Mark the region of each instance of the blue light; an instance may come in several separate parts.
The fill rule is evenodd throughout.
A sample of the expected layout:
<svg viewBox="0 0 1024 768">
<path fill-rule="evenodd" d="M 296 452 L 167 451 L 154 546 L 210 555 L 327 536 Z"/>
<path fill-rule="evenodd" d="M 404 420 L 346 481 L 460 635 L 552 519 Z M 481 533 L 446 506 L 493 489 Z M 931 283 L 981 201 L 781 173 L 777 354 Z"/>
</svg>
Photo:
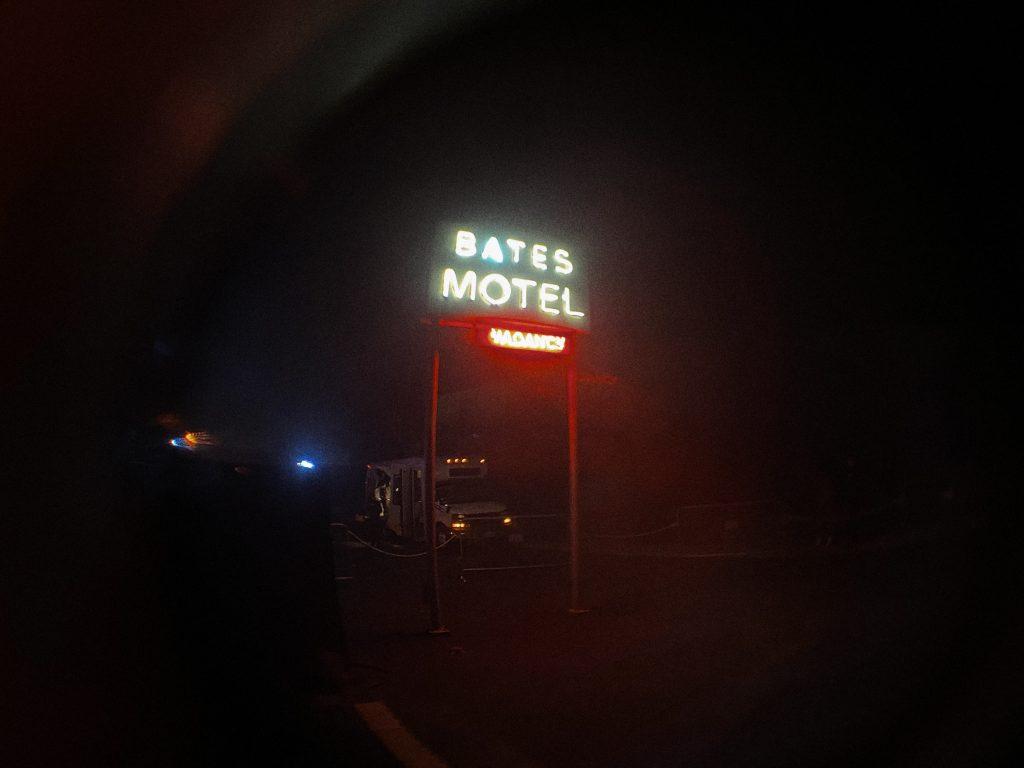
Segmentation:
<svg viewBox="0 0 1024 768">
<path fill-rule="evenodd" d="M 295 463 L 299 468 L 307 470 L 311 470 L 316 468 L 316 464 L 308 459 L 303 459 Z"/>
<path fill-rule="evenodd" d="M 173 447 L 191 450 L 192 446 L 182 437 L 176 437 L 169 441 Z"/>
</svg>

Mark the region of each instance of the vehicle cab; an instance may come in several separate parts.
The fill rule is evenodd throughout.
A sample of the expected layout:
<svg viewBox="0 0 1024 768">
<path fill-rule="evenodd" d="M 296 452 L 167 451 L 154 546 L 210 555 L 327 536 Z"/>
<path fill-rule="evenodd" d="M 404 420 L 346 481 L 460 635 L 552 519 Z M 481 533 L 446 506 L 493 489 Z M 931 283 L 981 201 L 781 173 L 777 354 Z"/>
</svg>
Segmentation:
<svg viewBox="0 0 1024 768">
<path fill-rule="evenodd" d="M 487 459 L 481 456 L 456 455 L 439 458 L 436 469 L 436 499 L 435 518 L 441 538 L 457 535 L 476 537 L 517 536 L 515 516 L 510 514 L 499 488 L 488 476 Z M 425 535 L 423 500 L 425 496 L 424 462 L 421 457 L 379 462 L 367 465 L 364 519 L 379 520 L 386 535 L 404 539 L 423 540 Z"/>
</svg>

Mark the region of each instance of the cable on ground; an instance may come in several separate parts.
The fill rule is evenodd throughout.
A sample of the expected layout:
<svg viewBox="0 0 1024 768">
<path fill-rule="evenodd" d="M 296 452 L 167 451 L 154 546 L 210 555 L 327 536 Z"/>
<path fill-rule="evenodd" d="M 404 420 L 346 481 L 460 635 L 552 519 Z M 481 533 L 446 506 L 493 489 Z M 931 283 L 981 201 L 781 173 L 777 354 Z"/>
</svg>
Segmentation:
<svg viewBox="0 0 1024 768">
<path fill-rule="evenodd" d="M 361 545 L 378 553 L 386 556 L 398 558 L 414 558 L 426 556 L 430 550 L 416 553 L 408 554 L 389 552 L 379 548 L 355 534 L 348 526 L 342 523 L 332 523 L 331 527 L 340 527 Z M 434 549 L 439 550 L 443 548 L 457 537 L 451 536 Z"/>
</svg>

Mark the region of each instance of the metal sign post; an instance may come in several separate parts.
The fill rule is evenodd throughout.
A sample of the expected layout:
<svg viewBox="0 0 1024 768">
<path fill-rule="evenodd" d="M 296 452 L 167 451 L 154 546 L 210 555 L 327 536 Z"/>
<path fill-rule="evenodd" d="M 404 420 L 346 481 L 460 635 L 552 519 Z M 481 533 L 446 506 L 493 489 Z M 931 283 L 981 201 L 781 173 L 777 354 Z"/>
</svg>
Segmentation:
<svg viewBox="0 0 1024 768">
<path fill-rule="evenodd" d="M 449 630 L 441 622 L 436 512 L 435 508 L 436 498 L 437 416 L 440 353 L 437 328 L 432 328 L 431 333 L 433 345 L 432 365 L 426 450 L 424 465 L 424 490 L 425 520 L 428 527 L 427 541 L 430 548 L 430 574 L 429 581 L 431 624 L 429 634 L 448 634 Z"/>
<path fill-rule="evenodd" d="M 569 503 L 568 525 L 570 564 L 570 598 L 569 613 L 576 614 L 588 612 L 580 605 L 579 572 L 579 539 L 578 471 L 578 378 L 575 354 L 571 354 L 568 359 L 566 374 L 567 396 Z"/>
</svg>

